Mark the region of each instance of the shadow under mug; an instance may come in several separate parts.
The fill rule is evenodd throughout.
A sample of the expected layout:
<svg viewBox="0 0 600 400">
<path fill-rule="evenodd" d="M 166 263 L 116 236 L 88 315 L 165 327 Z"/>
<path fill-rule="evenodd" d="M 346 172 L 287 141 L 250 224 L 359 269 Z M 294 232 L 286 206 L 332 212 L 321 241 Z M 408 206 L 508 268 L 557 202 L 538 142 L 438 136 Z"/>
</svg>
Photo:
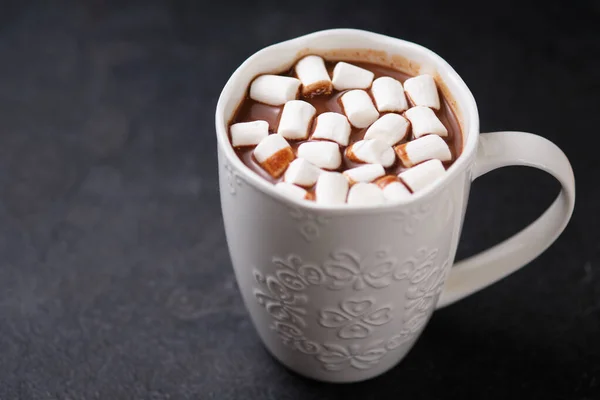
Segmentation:
<svg viewBox="0 0 600 400">
<path fill-rule="evenodd" d="M 558 147 L 542 137 L 523 132 L 499 132 L 480 135 L 476 103 L 468 88 L 450 65 L 430 50 L 409 42 L 361 30 L 335 29 L 314 33 L 268 47 L 254 54 L 235 71 L 221 93 L 216 112 L 221 203 L 228 245 L 238 284 L 255 327 L 266 347 L 284 365 L 302 375 L 327 382 L 354 382 L 377 376 L 397 364 L 409 351 L 426 325 L 434 309 L 445 306 L 487 286 L 520 268 L 543 252 L 563 231 L 573 211 L 575 195 L 573 171 L 565 155 Z M 260 74 L 288 70 L 300 56 L 311 53 L 337 59 L 368 61 L 397 68 L 412 74 L 428 73 L 432 75 L 457 114 L 464 137 L 463 153 L 448 170 L 445 178 L 404 202 L 374 207 L 322 207 L 314 203 L 288 199 L 243 164 L 232 149 L 228 137 L 228 124 L 253 78 Z M 524 230 L 498 245 L 459 263 L 454 262 L 472 181 L 491 170 L 510 165 L 532 166 L 552 174 L 563 185 L 560 194 L 544 214 Z"/>
</svg>

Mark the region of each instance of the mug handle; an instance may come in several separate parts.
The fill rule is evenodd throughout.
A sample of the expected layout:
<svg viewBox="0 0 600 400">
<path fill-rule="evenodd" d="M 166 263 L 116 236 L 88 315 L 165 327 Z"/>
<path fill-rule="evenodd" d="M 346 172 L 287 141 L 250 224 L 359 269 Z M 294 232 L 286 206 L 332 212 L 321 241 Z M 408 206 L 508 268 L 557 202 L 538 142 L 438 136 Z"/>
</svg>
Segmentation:
<svg viewBox="0 0 600 400">
<path fill-rule="evenodd" d="M 493 170 L 506 166 L 528 166 L 538 168 L 551 174 L 561 183 L 562 189 L 555 201 L 539 218 L 523 230 L 506 240 L 476 255 L 456 263 L 451 269 L 436 308 L 444 307 L 488 286 L 519 269 L 537 257 L 551 245 L 565 228 L 573 212 L 575 197 L 575 184 L 572 168 L 565 154 L 555 144 L 544 138 L 533 134 L 522 132 L 508 131 L 484 134 L 480 135 L 477 156 L 472 172 L 472 180 Z"/>
</svg>

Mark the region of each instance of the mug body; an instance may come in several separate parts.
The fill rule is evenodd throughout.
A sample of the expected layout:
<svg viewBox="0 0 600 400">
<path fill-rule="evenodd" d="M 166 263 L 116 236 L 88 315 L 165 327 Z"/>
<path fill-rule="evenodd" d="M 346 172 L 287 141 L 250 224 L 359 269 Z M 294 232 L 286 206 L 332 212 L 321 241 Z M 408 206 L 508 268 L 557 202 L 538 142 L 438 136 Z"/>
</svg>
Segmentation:
<svg viewBox="0 0 600 400">
<path fill-rule="evenodd" d="M 216 123 L 218 139 L 219 177 L 222 209 L 228 245 L 238 284 L 255 327 L 266 347 L 279 361 L 296 372 L 315 379 L 332 382 L 353 382 L 377 376 L 399 362 L 411 348 L 429 320 L 454 259 L 468 197 L 478 132 L 477 111 L 470 92 L 449 65 L 431 51 L 411 43 L 363 31 L 349 30 L 331 30 L 308 35 L 266 48 L 248 59 L 233 75 L 223 91 L 217 108 Z M 259 74 L 278 72 L 289 68 L 301 55 L 310 53 L 338 59 L 369 61 L 398 68 L 414 74 L 429 73 L 435 76 L 446 97 L 450 98 L 463 132 L 463 153 L 448 171 L 444 179 L 405 202 L 377 207 L 361 208 L 347 206 L 327 208 L 283 197 L 267 182 L 247 168 L 237 157 L 228 140 L 227 125 L 252 79 Z"/>
</svg>

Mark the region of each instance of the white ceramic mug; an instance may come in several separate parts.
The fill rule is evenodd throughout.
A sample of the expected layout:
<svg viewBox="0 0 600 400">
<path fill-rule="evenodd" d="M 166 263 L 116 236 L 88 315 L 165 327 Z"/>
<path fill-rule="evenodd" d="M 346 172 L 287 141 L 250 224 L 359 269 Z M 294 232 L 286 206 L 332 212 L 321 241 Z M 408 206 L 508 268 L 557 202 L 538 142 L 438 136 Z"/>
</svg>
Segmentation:
<svg viewBox="0 0 600 400">
<path fill-rule="evenodd" d="M 430 50 L 409 42 L 360 30 L 336 29 L 314 33 L 268 47 L 254 54 L 237 69 L 225 86 L 218 102 L 216 114 L 221 202 L 228 244 L 239 287 L 254 324 L 267 349 L 287 367 L 305 376 L 328 382 L 354 382 L 377 376 L 397 364 L 408 352 L 424 328 L 435 308 L 443 307 L 487 286 L 520 268 L 543 252 L 564 229 L 573 211 L 575 195 L 573 171 L 564 153 L 548 140 L 532 134 L 519 132 L 499 132 L 480 135 L 476 103 L 465 83 L 446 62 Z M 451 103 L 460 122 L 464 138 L 463 153 L 448 170 L 445 178 L 403 203 L 365 208 L 346 206 L 324 208 L 312 202 L 290 200 L 275 191 L 273 185 L 247 168 L 233 151 L 228 138 L 228 123 L 243 98 L 252 79 L 260 74 L 288 70 L 301 55 L 309 53 L 340 59 L 368 61 L 395 67 L 412 74 L 431 73 Z M 552 174 L 563 186 L 556 200 L 540 218 L 515 236 L 480 254 L 458 263 L 453 263 L 461 232 L 471 181 L 491 170 L 510 165 L 532 166 Z"/>
</svg>

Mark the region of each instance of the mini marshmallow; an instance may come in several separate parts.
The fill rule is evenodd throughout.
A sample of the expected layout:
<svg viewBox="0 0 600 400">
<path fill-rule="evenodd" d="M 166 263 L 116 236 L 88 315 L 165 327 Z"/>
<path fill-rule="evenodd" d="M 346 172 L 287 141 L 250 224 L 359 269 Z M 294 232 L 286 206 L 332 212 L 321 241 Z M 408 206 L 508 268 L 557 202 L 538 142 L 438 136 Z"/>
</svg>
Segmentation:
<svg viewBox="0 0 600 400">
<path fill-rule="evenodd" d="M 448 132 L 446 128 L 438 118 L 432 109 L 424 106 L 416 106 L 406 111 L 404 115 L 411 122 L 413 135 L 416 139 L 427 134 L 433 134 L 441 136 L 447 136 Z"/>
<path fill-rule="evenodd" d="M 375 181 L 375 183 L 383 190 L 384 196 L 388 201 L 395 201 L 400 200 L 406 198 L 412 194 L 405 185 L 401 182 L 397 176 L 393 175 L 387 175 Z"/>
<path fill-rule="evenodd" d="M 233 147 L 250 146 L 255 146 L 264 138 L 269 135 L 269 125 L 267 121 L 259 120 L 255 121 L 238 123 L 231 125 L 230 130 Z"/>
<path fill-rule="evenodd" d="M 397 176 L 393 175 L 386 175 L 376 180 L 375 182 L 379 187 L 383 189 L 388 185 L 394 182 L 400 182 L 399 178 Z"/>
<path fill-rule="evenodd" d="M 357 183 L 351 187 L 348 194 L 347 203 L 350 205 L 377 205 L 385 203 L 385 198 L 383 192 L 376 184 L 368 183 Z"/>
<path fill-rule="evenodd" d="M 403 116 L 394 113 L 390 113 L 382 116 L 369 127 L 364 135 L 364 139 L 379 139 L 390 145 L 394 145 L 404 139 L 407 135 L 410 124 Z"/>
<path fill-rule="evenodd" d="M 392 182 L 386 186 L 383 190 L 383 195 L 387 201 L 392 202 L 402 200 L 407 198 L 411 196 L 411 193 L 402 182 Z"/>
<path fill-rule="evenodd" d="M 311 141 L 300 144 L 297 151 L 298 157 L 303 158 L 318 167 L 331 170 L 337 169 L 341 164 L 341 153 L 338 144 L 336 143 L 325 141 Z"/>
<path fill-rule="evenodd" d="M 365 128 L 377 120 L 379 116 L 379 114 L 367 92 L 360 90 L 351 90 L 341 96 L 341 101 L 345 114 L 352 125 L 358 128 Z"/>
<path fill-rule="evenodd" d="M 371 182 L 385 174 L 385 170 L 381 164 L 368 164 L 361 166 L 357 167 L 344 171 L 343 174 L 347 177 L 351 184 L 362 182 Z"/>
<path fill-rule="evenodd" d="M 332 82 L 335 89 L 339 91 L 351 89 L 366 89 L 370 87 L 374 77 L 374 73 L 370 71 L 345 62 L 338 62 L 334 68 Z"/>
<path fill-rule="evenodd" d="M 316 118 L 316 122 L 313 134 L 312 134 L 311 139 L 322 139 L 334 141 L 343 146 L 348 146 L 351 131 L 351 127 L 345 115 L 333 112 L 326 112 L 321 114 Z"/>
<path fill-rule="evenodd" d="M 295 71 L 302 84 L 302 95 L 306 97 L 311 97 L 323 94 L 330 94 L 332 90 L 332 83 L 326 68 L 324 61 L 321 57 L 313 55 L 309 55 L 298 61 L 295 67 Z"/>
<path fill-rule="evenodd" d="M 275 185 L 276 189 L 289 198 L 301 200 L 302 199 L 309 199 L 309 195 L 307 191 L 300 187 L 290 183 L 284 182 L 280 182 Z"/>
<path fill-rule="evenodd" d="M 437 159 L 441 161 L 450 161 L 452 157 L 449 147 L 441 137 L 436 135 L 427 135 L 409 142 L 399 145 L 394 148 L 398 157 L 405 167 L 410 167 L 423 161 L 433 159 Z"/>
<path fill-rule="evenodd" d="M 398 80 L 390 77 L 380 77 L 375 80 L 372 85 L 371 90 L 376 105 L 379 112 L 400 112 L 405 111 L 408 107 L 408 105 L 402 85 Z"/>
<path fill-rule="evenodd" d="M 403 183 L 401 183 L 397 177 L 392 175 L 387 175 L 380 179 L 378 179 L 375 183 L 383 190 L 383 194 L 386 200 L 391 202 L 400 200 L 408 198 L 412 194 Z"/>
<path fill-rule="evenodd" d="M 433 159 L 417 165 L 399 174 L 399 178 L 414 192 L 420 191 L 440 178 L 444 176 L 445 170 L 441 162 L 437 159 Z"/>
<path fill-rule="evenodd" d="M 252 82 L 250 89 L 250 98 L 258 102 L 270 105 L 277 106 L 285 104 L 288 101 L 296 99 L 301 82 L 300 80 L 292 77 L 273 75 L 261 75 Z"/>
<path fill-rule="evenodd" d="M 347 157 L 352 161 L 357 162 L 373 164 L 380 164 L 384 167 L 390 167 L 395 161 L 395 153 L 390 145 L 378 139 L 369 139 L 365 140 L 357 141 L 347 148 L 346 153 Z"/>
<path fill-rule="evenodd" d="M 316 112 L 316 108 L 309 103 L 301 100 L 292 100 L 285 103 L 281 115 L 277 132 L 285 138 L 291 140 L 306 139 L 308 136 L 308 128 Z"/>
<path fill-rule="evenodd" d="M 349 185 L 347 180 L 341 173 L 335 172 L 324 172 L 319 177 L 317 181 L 315 191 L 316 197 L 316 201 L 318 204 L 331 205 L 336 205 L 345 203 Z"/>
<path fill-rule="evenodd" d="M 440 109 L 440 102 L 437 89 L 436 84 L 432 76 L 427 74 L 407 79 L 404 83 L 404 88 L 407 94 L 415 106 L 423 106 L 432 108 L 436 110 Z"/>
<path fill-rule="evenodd" d="M 290 163 L 295 157 L 291 147 L 285 139 L 280 134 L 271 134 L 264 138 L 256 147 L 253 152 L 255 158 L 264 170 L 269 173 L 272 177 L 277 178 L 282 175 Z"/>
<path fill-rule="evenodd" d="M 316 182 L 321 172 L 320 169 L 303 158 L 297 158 L 290 164 L 285 173 L 284 177 L 284 181 L 298 186 L 309 187 L 313 186 Z"/>
</svg>

